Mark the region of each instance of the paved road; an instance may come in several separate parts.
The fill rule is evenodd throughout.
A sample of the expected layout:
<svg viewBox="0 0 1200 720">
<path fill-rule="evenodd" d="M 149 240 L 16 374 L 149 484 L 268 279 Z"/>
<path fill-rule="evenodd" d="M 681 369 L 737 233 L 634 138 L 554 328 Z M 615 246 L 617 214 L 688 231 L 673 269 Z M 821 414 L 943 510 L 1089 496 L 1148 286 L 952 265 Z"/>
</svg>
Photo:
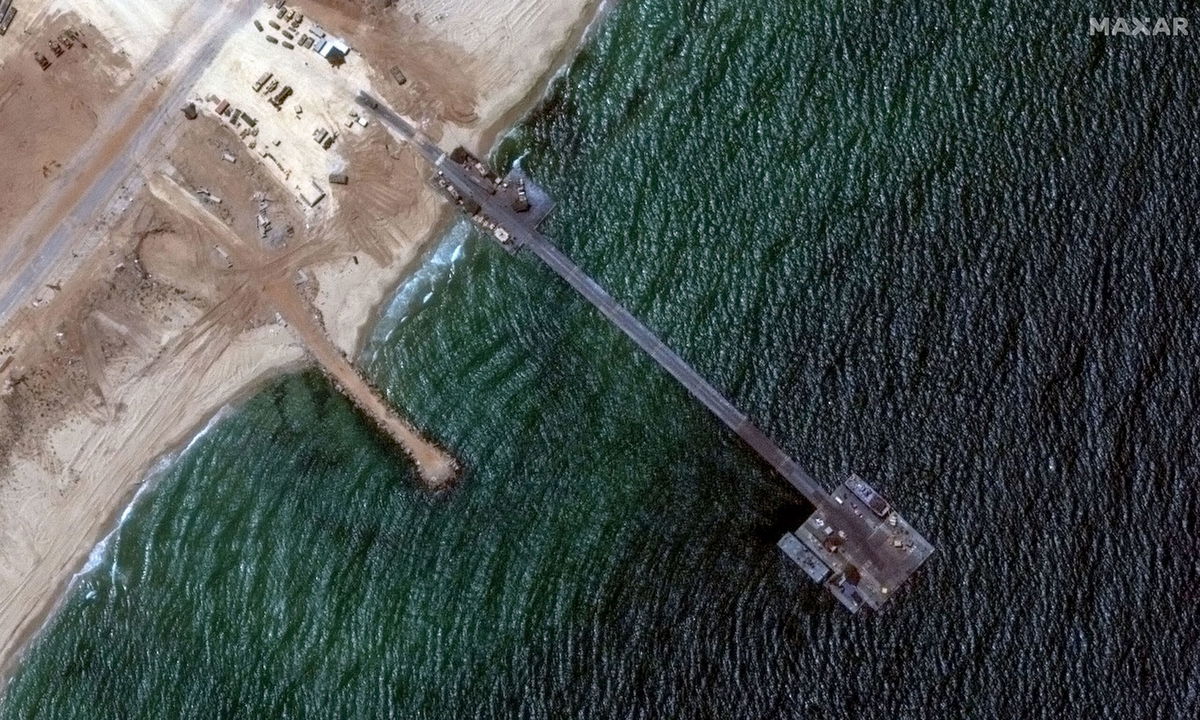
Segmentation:
<svg viewBox="0 0 1200 720">
<path fill-rule="evenodd" d="M 122 189 L 131 194 L 145 180 L 138 171 L 154 150 L 154 144 L 178 117 L 184 99 L 238 26 L 248 23 L 259 4 L 256 0 L 226 0 L 220 3 L 200 2 L 192 4 L 139 70 L 131 86 L 117 99 L 99 121 L 95 131 L 64 168 L 60 179 L 9 235 L 0 260 L 0 325 L 19 307 L 27 303 L 69 251 L 83 253 L 89 249 L 80 243 L 82 235 Z"/>
</svg>

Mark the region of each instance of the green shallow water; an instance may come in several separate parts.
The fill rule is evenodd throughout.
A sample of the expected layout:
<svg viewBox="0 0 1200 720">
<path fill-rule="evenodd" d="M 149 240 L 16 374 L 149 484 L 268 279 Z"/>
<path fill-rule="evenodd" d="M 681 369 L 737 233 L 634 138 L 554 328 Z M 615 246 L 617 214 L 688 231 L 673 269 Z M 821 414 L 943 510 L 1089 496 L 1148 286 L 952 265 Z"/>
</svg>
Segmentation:
<svg viewBox="0 0 1200 720">
<path fill-rule="evenodd" d="M 1055 717 L 1193 717 L 1200 704 L 1200 626 L 1189 606 L 1198 578 L 1196 260 L 1198 49 L 1185 39 L 1088 39 L 1086 13 L 1068 3 L 955 3 L 917 10 L 885 3 L 655 0 L 618 6 L 538 110 L 499 144 L 498 165 L 520 161 L 561 203 L 547 229 L 568 252 L 830 486 L 850 470 L 875 480 L 940 551 L 886 613 L 850 618 L 773 548 L 779 532 L 803 518 L 802 502 L 651 363 L 531 257 L 511 257 L 460 224 L 397 295 L 364 355 L 369 374 L 395 403 L 464 461 L 461 488 L 435 499 L 418 490 L 410 467 L 316 374 L 284 378 L 218 420 L 160 473 L 78 580 L 8 688 L 0 718 L 529 718 Z"/>
</svg>

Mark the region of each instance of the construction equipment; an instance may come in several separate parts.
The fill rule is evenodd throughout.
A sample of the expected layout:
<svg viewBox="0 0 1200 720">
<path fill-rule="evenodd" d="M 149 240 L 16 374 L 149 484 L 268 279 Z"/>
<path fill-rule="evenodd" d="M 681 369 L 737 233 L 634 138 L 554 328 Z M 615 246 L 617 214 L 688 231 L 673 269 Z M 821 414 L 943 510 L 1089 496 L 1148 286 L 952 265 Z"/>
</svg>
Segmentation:
<svg viewBox="0 0 1200 720">
<path fill-rule="evenodd" d="M 13 0 L 0 0 L 0 37 L 6 33 L 14 18 L 16 13 L 16 8 L 11 6 Z"/>
<path fill-rule="evenodd" d="M 289 86 L 284 86 L 276 96 L 270 101 L 273 106 L 275 106 L 277 110 L 281 108 L 284 103 L 293 93 L 293 89 Z"/>
</svg>

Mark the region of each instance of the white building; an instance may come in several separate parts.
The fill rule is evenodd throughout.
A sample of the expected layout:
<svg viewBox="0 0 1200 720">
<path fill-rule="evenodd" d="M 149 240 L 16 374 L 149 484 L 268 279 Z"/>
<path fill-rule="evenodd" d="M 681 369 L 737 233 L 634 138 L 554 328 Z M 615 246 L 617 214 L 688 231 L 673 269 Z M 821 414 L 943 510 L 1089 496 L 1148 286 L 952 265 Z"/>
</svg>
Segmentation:
<svg viewBox="0 0 1200 720">
<path fill-rule="evenodd" d="M 346 42 L 333 36 L 328 36 L 313 47 L 315 51 L 330 62 L 334 64 L 339 64 L 343 62 L 352 49 Z"/>
</svg>

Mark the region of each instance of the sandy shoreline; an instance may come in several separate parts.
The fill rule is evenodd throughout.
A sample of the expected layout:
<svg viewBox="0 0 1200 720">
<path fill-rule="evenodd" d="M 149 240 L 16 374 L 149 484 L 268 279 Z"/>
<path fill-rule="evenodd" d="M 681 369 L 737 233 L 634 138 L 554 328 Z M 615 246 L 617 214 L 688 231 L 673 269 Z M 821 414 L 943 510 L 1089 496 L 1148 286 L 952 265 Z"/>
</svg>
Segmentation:
<svg viewBox="0 0 1200 720">
<path fill-rule="evenodd" d="M 26 446 L 5 448 L 9 454 L 0 473 L 0 598 L 0 672 L 8 678 L 23 652 L 58 607 L 71 580 L 85 564 L 93 548 L 111 532 L 155 466 L 187 445 L 224 407 L 237 406 L 278 376 L 308 367 L 302 348 L 280 325 L 268 322 L 243 331 L 214 349 L 207 340 L 165 356 L 160 349 L 145 367 L 130 360 L 121 372 L 111 371 L 112 386 L 85 384 L 87 401 L 58 412 L 45 434 L 46 456 L 32 456 Z M 511 0 L 469 8 L 476 17 L 490 13 L 529 21 L 529 26 L 508 25 L 508 66 L 526 69 L 506 85 L 489 86 L 496 78 L 478 77 L 478 120 L 464 127 L 448 125 L 447 139 L 487 149 L 539 101 L 564 63 L 569 61 L 604 5 L 596 0 Z M 356 358 L 398 288 L 419 266 L 452 222 L 452 212 L 434 198 L 423 197 L 399 217 L 405 242 L 390 251 L 390 262 L 372 263 L 369 248 L 351 264 L 343 257 L 311 267 L 320 284 L 314 301 L 336 343 Z M 209 317 L 186 314 L 165 347 Z M 523 4 L 537 7 L 542 14 L 531 16 L 520 8 Z M 431 4 L 464 8 L 465 0 Z M 547 32 L 539 23 L 549 23 L 563 32 Z M 13 414 L 5 413 L 0 422 L 16 424 Z M 135 444 L 129 441 L 132 433 L 144 433 Z"/>
<path fill-rule="evenodd" d="M 168 451 L 148 459 L 145 471 L 136 481 L 123 487 L 120 495 L 102 518 L 100 536 L 82 539 L 88 548 L 82 555 L 74 558 L 69 574 L 47 593 L 40 604 L 30 608 L 4 651 L 4 658 L 0 668 L 0 699 L 13 673 L 19 665 L 22 655 L 61 606 L 77 579 L 84 571 L 93 549 L 110 537 L 117 529 L 125 513 L 132 508 L 142 492 L 152 488 L 159 478 L 158 468 L 178 457 L 208 428 L 229 412 L 233 412 L 274 380 L 292 372 L 300 372 L 308 368 L 307 362 L 300 361 L 290 366 L 284 366 L 263 374 L 239 389 L 211 414 L 183 430 L 174 441 Z"/>
<path fill-rule="evenodd" d="M 580 18 L 552 61 L 546 65 L 537 82 L 503 114 L 479 132 L 477 141 L 471 145 L 484 157 L 489 156 L 508 131 L 515 127 L 537 107 L 552 88 L 556 80 L 570 64 L 591 33 L 615 5 L 617 0 L 582 0 Z M 420 244 L 420 252 L 396 277 L 395 281 L 373 306 L 355 336 L 352 355 L 357 358 L 362 352 L 374 328 L 381 319 L 399 289 L 436 249 L 436 244 L 458 220 L 459 214 L 447 204 L 438 219 L 431 224 Z"/>
</svg>

